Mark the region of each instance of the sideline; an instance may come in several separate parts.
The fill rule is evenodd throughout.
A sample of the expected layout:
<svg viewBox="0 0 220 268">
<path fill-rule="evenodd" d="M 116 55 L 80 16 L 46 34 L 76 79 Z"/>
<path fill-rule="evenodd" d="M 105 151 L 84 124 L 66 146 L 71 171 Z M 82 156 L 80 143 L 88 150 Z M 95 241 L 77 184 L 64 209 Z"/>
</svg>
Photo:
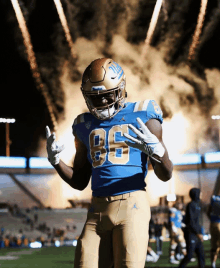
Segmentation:
<svg viewBox="0 0 220 268">
<path fill-rule="evenodd" d="M 32 249 L 28 250 L 23 250 L 19 251 L 9 252 L 4 256 L 0 256 L 0 260 L 15 260 L 19 259 L 19 256 L 15 256 L 18 255 L 29 255 L 35 252 L 41 250 L 39 249 Z"/>
</svg>

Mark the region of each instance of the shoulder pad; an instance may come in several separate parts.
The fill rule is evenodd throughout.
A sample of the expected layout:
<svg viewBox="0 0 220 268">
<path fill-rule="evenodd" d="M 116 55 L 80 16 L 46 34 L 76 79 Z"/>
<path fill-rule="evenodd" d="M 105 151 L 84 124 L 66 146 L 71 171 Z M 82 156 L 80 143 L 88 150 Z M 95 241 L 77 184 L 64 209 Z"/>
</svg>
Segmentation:
<svg viewBox="0 0 220 268">
<path fill-rule="evenodd" d="M 160 107 L 156 102 L 155 100 L 151 100 L 147 99 L 148 100 L 141 101 L 135 103 L 134 110 L 133 112 L 143 112 L 147 114 L 148 119 L 158 119 L 162 124 L 163 120 L 163 115 L 162 111 Z"/>
<path fill-rule="evenodd" d="M 134 112 L 143 111 L 146 111 L 148 106 L 148 104 L 150 101 L 150 99 L 146 99 L 148 100 L 140 101 L 136 102 L 134 109 L 133 113 Z"/>
<path fill-rule="evenodd" d="M 77 116 L 74 121 L 73 126 L 76 126 L 77 124 L 85 122 L 84 115 L 85 114 L 81 114 Z"/>
<path fill-rule="evenodd" d="M 147 99 L 147 100 L 136 102 L 135 106 L 134 107 L 134 112 L 143 111 L 147 111 L 149 109 L 153 111 L 157 114 L 162 116 L 163 115 L 160 107 L 155 100 L 153 100 Z"/>
</svg>

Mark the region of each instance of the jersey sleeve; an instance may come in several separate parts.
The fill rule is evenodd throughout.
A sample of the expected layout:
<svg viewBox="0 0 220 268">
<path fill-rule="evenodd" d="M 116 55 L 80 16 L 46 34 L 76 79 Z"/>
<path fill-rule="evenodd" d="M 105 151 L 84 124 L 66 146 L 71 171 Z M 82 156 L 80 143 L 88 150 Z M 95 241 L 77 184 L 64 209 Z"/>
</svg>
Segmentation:
<svg viewBox="0 0 220 268">
<path fill-rule="evenodd" d="M 170 208 L 169 211 L 170 222 L 175 222 L 175 215 L 176 211 L 175 208 Z"/>
<path fill-rule="evenodd" d="M 151 100 L 147 99 L 147 100 L 136 102 L 136 103 L 134 107 L 134 112 L 141 112 L 139 111 L 145 112 L 148 119 L 155 119 L 159 120 L 162 125 L 163 121 L 163 115 L 162 111 L 160 107 L 155 100 Z"/>
<path fill-rule="evenodd" d="M 85 122 L 84 115 L 85 114 L 81 114 L 77 116 L 74 121 L 72 127 L 72 131 L 74 136 L 78 135 L 76 136 L 82 141 L 80 137 L 79 126 L 80 124 Z"/>
</svg>

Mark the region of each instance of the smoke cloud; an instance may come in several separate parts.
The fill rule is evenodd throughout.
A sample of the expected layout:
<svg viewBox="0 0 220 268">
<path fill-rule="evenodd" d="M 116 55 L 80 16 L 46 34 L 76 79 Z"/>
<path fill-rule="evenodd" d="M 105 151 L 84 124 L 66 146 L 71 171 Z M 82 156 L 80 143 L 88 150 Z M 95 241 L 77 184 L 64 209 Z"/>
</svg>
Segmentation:
<svg viewBox="0 0 220 268">
<path fill-rule="evenodd" d="M 200 7 L 200 0 L 193 1 L 187 0 L 182 1 L 168 0 L 164 1 L 153 37 L 144 65 L 141 67 L 141 55 L 150 21 L 156 1 L 130 0 L 126 1 L 112 0 L 108 1 L 104 0 L 90 1 L 62 0 L 62 3 L 76 52 L 77 58 L 73 59 L 53 1 L 35 0 L 19 0 L 22 9 L 29 29 L 40 72 L 43 80 L 48 89 L 57 111 L 58 127 L 58 137 L 67 147 L 61 158 L 69 164 L 72 163 L 75 152 L 71 126 L 75 117 L 87 109 L 80 90 L 80 82 L 83 71 L 92 60 L 101 57 L 111 57 L 123 67 L 127 80 L 128 101 L 137 101 L 145 99 L 155 99 L 161 106 L 164 116 L 164 140 L 172 157 L 179 153 L 214 151 L 219 148 L 218 137 L 218 125 L 211 120 L 211 115 L 219 113 L 220 91 L 219 68 L 220 70 L 219 41 L 220 19 L 219 4 L 217 0 L 209 1 L 199 44 L 196 50 L 195 60 L 191 62 L 186 61 L 195 28 Z M 22 147 L 29 148 L 29 153 L 46 157 L 44 129 L 46 124 L 50 125 L 49 117 L 46 111 L 43 99 L 39 97 L 38 103 L 34 109 L 30 109 L 30 117 L 35 119 L 29 120 L 30 124 L 28 135 L 34 137 L 30 142 L 24 141 Z M 21 35 L 18 28 L 15 16 L 7 0 L 0 3 L 7 12 L 4 16 L 6 27 L 16 41 L 17 63 L 22 62 L 24 66 L 20 76 L 23 80 L 23 94 L 36 95 L 36 90 L 32 84 L 30 92 L 30 81 L 26 82 L 24 78 L 27 72 L 26 56 Z M 28 118 L 24 109 L 17 114 L 21 123 Z M 23 132 L 27 133 L 27 128 L 23 122 Z M 26 150 L 14 153 L 21 154 L 26 154 Z M 14 110 L 18 109 L 18 105 L 14 105 Z M 14 147 L 18 144 L 14 138 Z M 12 42 L 12 38 L 8 41 Z"/>
</svg>

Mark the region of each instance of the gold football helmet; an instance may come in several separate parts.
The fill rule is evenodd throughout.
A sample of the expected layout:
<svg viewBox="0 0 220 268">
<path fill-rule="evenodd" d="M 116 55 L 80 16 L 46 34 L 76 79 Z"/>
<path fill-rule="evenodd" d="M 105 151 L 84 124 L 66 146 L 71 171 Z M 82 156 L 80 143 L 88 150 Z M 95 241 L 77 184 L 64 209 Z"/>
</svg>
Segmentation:
<svg viewBox="0 0 220 268">
<path fill-rule="evenodd" d="M 127 95 L 125 88 L 126 82 L 125 75 L 123 70 L 121 66 L 120 66 L 110 58 L 100 58 L 91 62 L 91 63 L 85 70 L 83 74 L 82 81 L 81 89 L 87 105 L 90 112 L 97 118 L 101 120 L 105 120 L 114 117 L 124 106 Z"/>
</svg>

